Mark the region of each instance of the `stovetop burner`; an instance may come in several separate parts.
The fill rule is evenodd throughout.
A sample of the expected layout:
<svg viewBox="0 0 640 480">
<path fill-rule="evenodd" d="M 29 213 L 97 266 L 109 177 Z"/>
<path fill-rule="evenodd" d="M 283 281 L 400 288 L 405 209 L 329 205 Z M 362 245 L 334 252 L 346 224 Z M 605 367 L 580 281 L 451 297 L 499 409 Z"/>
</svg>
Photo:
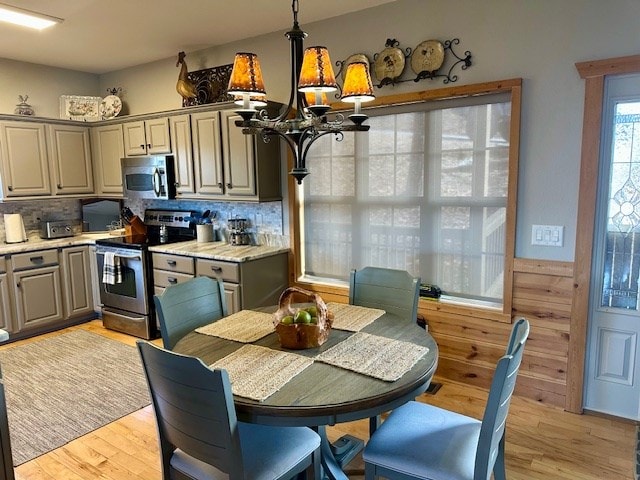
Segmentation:
<svg viewBox="0 0 640 480">
<path fill-rule="evenodd" d="M 149 209 L 145 211 L 144 220 L 147 227 L 147 235 L 135 235 L 105 238 L 96 241 L 96 244 L 102 245 L 141 250 L 154 246 L 193 240 L 196 238 L 195 231 L 195 226 L 191 223 L 189 219 L 195 217 L 195 212 L 191 211 L 155 210 Z M 165 231 L 165 235 L 161 235 L 161 230 Z"/>
</svg>

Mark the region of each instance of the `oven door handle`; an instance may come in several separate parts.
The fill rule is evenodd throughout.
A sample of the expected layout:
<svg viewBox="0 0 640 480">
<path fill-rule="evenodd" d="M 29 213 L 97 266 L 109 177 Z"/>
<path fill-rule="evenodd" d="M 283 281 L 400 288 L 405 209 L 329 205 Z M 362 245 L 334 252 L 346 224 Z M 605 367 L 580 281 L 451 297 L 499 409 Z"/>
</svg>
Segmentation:
<svg viewBox="0 0 640 480">
<path fill-rule="evenodd" d="M 142 261 L 142 255 L 140 254 L 123 254 L 117 253 L 116 256 L 126 259 L 137 260 Z M 95 254 L 100 254 L 104 255 L 108 250 L 104 249 L 97 249 Z"/>
</svg>

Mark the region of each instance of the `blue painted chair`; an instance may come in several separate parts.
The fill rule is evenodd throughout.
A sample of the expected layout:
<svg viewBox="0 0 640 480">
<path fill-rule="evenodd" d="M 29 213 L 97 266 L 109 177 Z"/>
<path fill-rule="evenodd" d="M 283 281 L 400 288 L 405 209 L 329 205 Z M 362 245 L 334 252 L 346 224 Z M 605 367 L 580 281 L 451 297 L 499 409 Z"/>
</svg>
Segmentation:
<svg viewBox="0 0 640 480">
<path fill-rule="evenodd" d="M 413 278 L 407 271 L 375 267 L 366 267 L 360 270 L 352 270 L 350 275 L 349 304 L 381 309 L 408 319 L 416 321 L 420 284 L 420 277 Z"/>
<path fill-rule="evenodd" d="M 206 325 L 227 315 L 227 310 L 223 282 L 219 279 L 212 279 L 204 276 L 192 279 L 167 287 L 161 295 L 155 295 L 154 300 L 162 337 L 164 348 L 171 350 L 180 339 L 198 327 Z"/>
<path fill-rule="evenodd" d="M 393 411 L 372 436 L 363 453 L 366 480 L 372 480 L 378 476 L 390 479 L 469 480 L 488 480 L 493 472 L 495 480 L 506 480 L 504 457 L 505 428 L 510 399 L 514 389 L 525 343 L 529 333 L 529 322 L 525 319 L 519 319 L 513 327 L 505 355 L 498 361 L 482 421 L 423 403 L 412 401 Z"/>
<path fill-rule="evenodd" d="M 237 422 L 229 378 L 226 370 L 209 369 L 200 359 L 175 353 L 148 342 L 137 341 L 149 388 L 157 424 L 160 446 L 163 480 L 191 479 L 196 480 L 264 480 L 291 479 L 302 473 L 306 479 L 320 479 L 320 436 L 308 427 L 275 427 Z"/>
</svg>

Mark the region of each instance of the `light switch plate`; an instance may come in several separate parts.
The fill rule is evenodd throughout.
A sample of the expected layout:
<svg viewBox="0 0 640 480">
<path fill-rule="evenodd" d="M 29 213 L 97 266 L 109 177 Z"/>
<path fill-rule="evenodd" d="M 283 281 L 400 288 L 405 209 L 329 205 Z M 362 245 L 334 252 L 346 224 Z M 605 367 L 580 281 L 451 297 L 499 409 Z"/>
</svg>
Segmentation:
<svg viewBox="0 0 640 480">
<path fill-rule="evenodd" d="M 532 233 L 531 244 L 533 245 L 552 246 L 563 247 L 563 236 L 564 226 L 548 225 L 532 225 Z"/>
</svg>

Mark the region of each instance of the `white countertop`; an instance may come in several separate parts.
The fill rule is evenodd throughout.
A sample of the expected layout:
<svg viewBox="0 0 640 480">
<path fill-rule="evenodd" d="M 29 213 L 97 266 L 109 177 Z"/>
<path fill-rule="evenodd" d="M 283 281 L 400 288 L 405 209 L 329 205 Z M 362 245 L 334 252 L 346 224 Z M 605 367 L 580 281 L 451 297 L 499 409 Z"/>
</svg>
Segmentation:
<svg viewBox="0 0 640 480">
<path fill-rule="evenodd" d="M 194 240 L 190 241 L 150 247 L 150 252 L 156 252 L 235 262 L 243 262 L 290 251 L 288 247 L 260 246 L 233 246 L 223 242 L 212 242 L 200 243 Z M 13 254 L 53 248 L 61 248 L 74 246 L 95 244 L 96 240 L 112 236 L 107 232 L 97 232 L 93 233 L 84 233 L 70 237 L 48 240 L 41 239 L 37 236 L 29 238 L 27 242 L 8 244 L 4 243 L 0 244 L 0 255 Z"/>
<path fill-rule="evenodd" d="M 190 241 L 150 247 L 149 251 L 154 252 L 190 256 L 218 260 L 236 262 L 243 262 L 290 251 L 288 247 L 278 247 L 262 245 L 258 246 L 236 246 L 230 245 L 224 242 L 199 242 L 195 241 Z"/>
</svg>

